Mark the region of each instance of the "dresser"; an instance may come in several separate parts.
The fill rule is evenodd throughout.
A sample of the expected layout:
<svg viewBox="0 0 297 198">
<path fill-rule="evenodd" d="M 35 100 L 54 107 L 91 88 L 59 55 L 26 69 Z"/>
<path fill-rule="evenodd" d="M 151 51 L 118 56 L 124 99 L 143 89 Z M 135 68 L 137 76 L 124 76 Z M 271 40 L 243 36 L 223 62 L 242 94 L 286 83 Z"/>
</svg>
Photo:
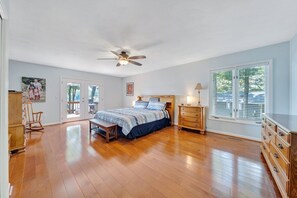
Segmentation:
<svg viewBox="0 0 297 198">
<path fill-rule="evenodd" d="M 205 107 L 201 106 L 189 106 L 179 105 L 178 124 L 179 129 L 186 128 L 194 130 L 199 130 L 201 134 L 204 134 L 205 130 Z"/>
<path fill-rule="evenodd" d="M 268 165 L 268 166 L 282 196 L 283 197 L 297 197 L 297 116 L 292 115 L 270 114 L 264 114 L 262 120 L 262 124 L 261 137 L 262 135 L 261 151 Z"/>
<path fill-rule="evenodd" d="M 9 147 L 10 152 L 17 151 L 25 148 L 25 126 L 23 118 L 22 92 L 10 92 L 9 94 L 9 98 L 8 105 L 9 103 L 8 110 L 9 114 L 8 119 L 8 124 L 9 129 L 8 131 L 11 138 L 10 139 L 10 143 Z"/>
</svg>

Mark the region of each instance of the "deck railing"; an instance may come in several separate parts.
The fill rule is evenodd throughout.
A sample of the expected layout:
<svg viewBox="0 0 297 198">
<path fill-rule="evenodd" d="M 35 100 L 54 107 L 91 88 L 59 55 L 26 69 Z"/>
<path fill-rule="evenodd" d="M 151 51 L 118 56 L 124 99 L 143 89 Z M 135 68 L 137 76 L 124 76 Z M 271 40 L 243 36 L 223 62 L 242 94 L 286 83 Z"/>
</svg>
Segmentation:
<svg viewBox="0 0 297 198">
<path fill-rule="evenodd" d="M 73 101 L 68 101 L 67 104 L 67 110 L 68 114 L 75 114 L 78 108 L 79 110 L 80 108 L 80 102 L 78 101 L 79 102 Z"/>
</svg>

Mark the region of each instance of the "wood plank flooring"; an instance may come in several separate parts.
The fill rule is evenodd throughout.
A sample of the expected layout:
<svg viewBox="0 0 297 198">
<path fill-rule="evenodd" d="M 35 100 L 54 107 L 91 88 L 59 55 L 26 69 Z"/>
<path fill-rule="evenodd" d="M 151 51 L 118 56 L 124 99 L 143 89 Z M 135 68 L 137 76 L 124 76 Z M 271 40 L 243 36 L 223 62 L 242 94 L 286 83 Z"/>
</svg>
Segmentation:
<svg viewBox="0 0 297 198">
<path fill-rule="evenodd" d="M 260 153 L 259 143 L 210 133 L 205 135 L 184 131 L 179 132 L 176 127 L 169 127 L 138 139 L 132 140 L 122 139 L 108 143 L 100 136 L 95 134 L 90 140 L 88 136 L 88 121 L 84 121 L 46 127 L 45 133 L 33 133 L 28 136 L 26 151 L 13 156 L 10 161 L 10 181 L 14 188 L 12 197 L 45 198 L 60 198 L 67 197 L 71 198 L 92 197 L 171 197 L 254 197 L 281 197 Z"/>
</svg>

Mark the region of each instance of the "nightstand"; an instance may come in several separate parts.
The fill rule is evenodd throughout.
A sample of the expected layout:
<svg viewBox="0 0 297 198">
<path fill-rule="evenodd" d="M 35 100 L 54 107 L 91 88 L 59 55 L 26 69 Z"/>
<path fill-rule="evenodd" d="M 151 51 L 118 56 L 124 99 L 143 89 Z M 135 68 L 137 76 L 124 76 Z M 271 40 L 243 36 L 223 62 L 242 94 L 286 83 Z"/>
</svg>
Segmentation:
<svg viewBox="0 0 297 198">
<path fill-rule="evenodd" d="M 179 130 L 183 129 L 181 128 L 186 128 L 194 130 L 198 130 L 202 133 L 200 134 L 204 134 L 205 130 L 205 107 L 203 106 L 190 106 L 181 105 L 177 106 L 179 107 L 178 126 Z"/>
</svg>

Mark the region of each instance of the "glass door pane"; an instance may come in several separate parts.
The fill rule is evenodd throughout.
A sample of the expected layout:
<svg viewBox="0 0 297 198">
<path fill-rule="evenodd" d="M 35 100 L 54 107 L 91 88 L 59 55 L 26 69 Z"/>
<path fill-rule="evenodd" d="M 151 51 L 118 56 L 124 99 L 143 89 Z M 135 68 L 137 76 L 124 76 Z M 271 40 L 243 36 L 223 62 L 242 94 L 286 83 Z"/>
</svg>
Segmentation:
<svg viewBox="0 0 297 198">
<path fill-rule="evenodd" d="M 67 85 L 67 119 L 73 119 L 81 117 L 81 84 L 77 83 L 68 82 Z"/>
<path fill-rule="evenodd" d="M 89 117 L 93 117 L 97 112 L 99 109 L 99 100 L 100 96 L 99 89 L 99 85 L 88 85 L 88 115 Z"/>
</svg>

